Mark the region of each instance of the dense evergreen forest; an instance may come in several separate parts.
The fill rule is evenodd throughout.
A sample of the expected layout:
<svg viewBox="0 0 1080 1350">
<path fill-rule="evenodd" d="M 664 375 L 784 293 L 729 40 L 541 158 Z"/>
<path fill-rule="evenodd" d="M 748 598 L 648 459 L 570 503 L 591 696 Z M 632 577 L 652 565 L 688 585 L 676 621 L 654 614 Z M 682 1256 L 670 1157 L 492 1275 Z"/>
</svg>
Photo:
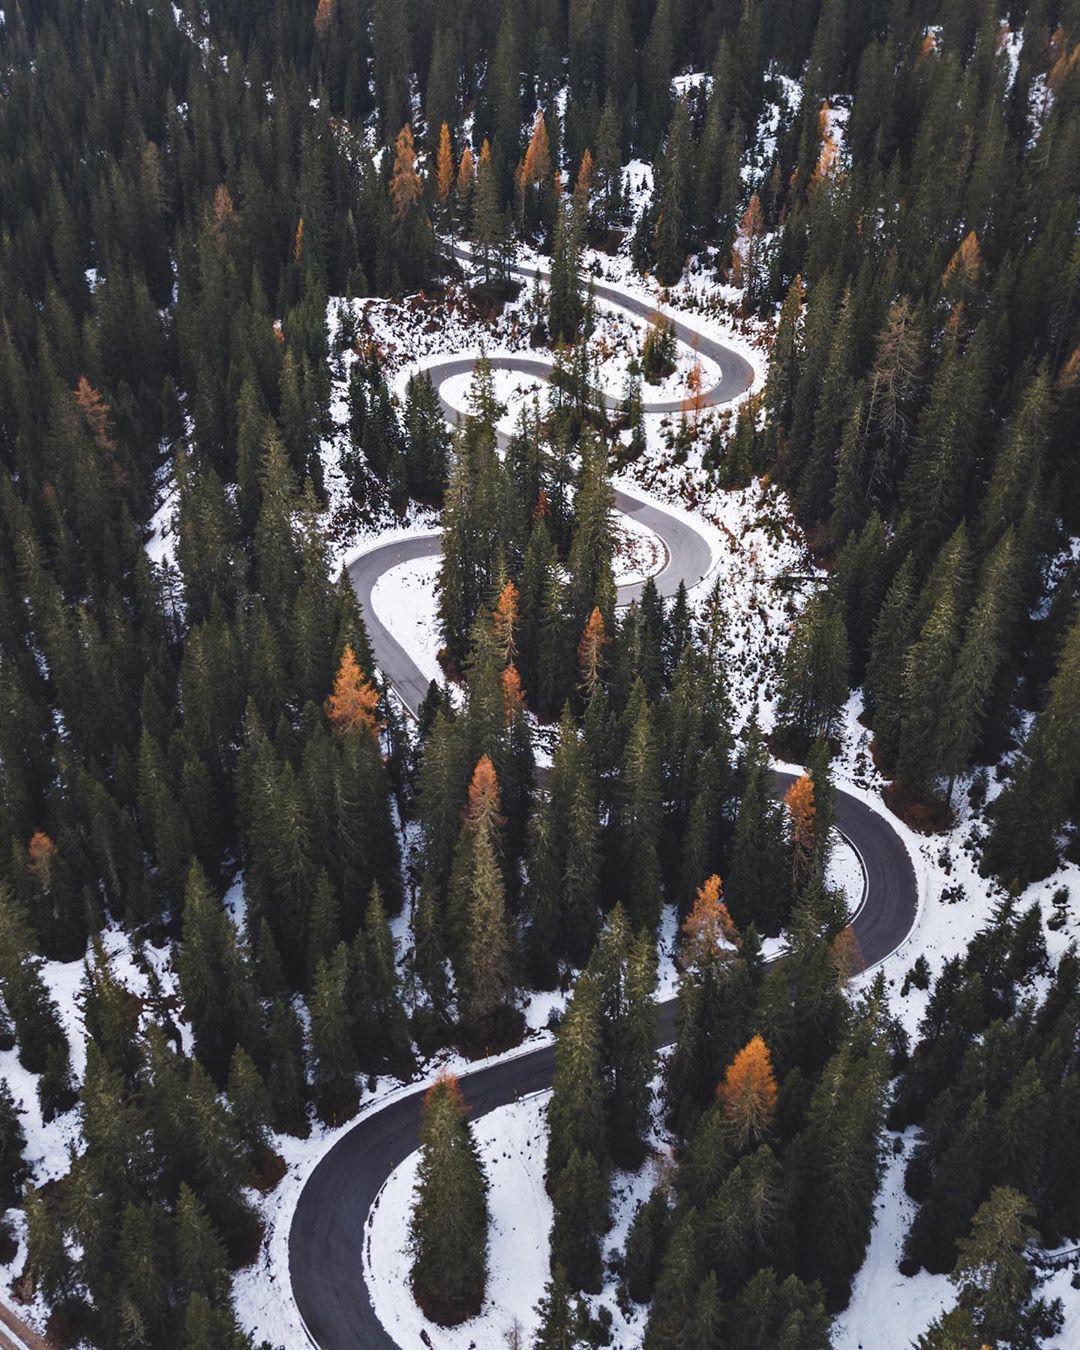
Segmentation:
<svg viewBox="0 0 1080 1350">
<path fill-rule="evenodd" d="M 0 1259 L 57 1344 L 191 1349 L 245 1347 L 229 1281 L 260 1249 L 260 1199 L 284 1169 L 274 1140 L 347 1121 L 378 1076 L 412 1077 L 443 1047 L 478 1056 L 520 1041 L 524 992 L 573 988 L 559 1031 L 546 1167 L 555 1213 L 541 1350 L 610 1343 L 584 1295 L 616 1278 L 622 1299 L 648 1305 L 648 1350 L 823 1349 L 866 1252 L 887 1129 L 919 1128 L 905 1271 L 955 1272 L 958 1304 L 921 1337 L 923 1350 L 1038 1346 L 1058 1323 L 1023 1254 L 1080 1236 L 1080 1190 L 1071 1150 L 1080 1128 L 1080 964 L 1048 960 L 1040 913 L 1013 898 L 1080 853 L 1080 1 L 1066 0 L 316 0 L 9 0 L 0 23 L 0 1040 L 35 1086 L 37 1123 L 64 1122 L 70 1164 L 46 1183 L 9 1085 L 0 1089 Z M 708 441 L 704 461 L 726 489 L 763 477 L 783 488 L 826 579 L 799 611 L 776 683 L 776 727 L 731 704 L 721 576 L 708 596 L 616 604 L 612 475 L 645 453 L 641 385 L 669 368 L 672 335 L 656 325 L 617 410 L 598 400 L 588 251 L 626 247 L 638 271 L 674 287 L 694 258 L 769 338 L 768 379 Z M 969 949 L 938 971 L 914 1047 L 896 1021 L 885 979 L 848 991 L 860 964 L 843 898 L 827 884 L 837 738 L 850 691 L 858 689 L 892 808 L 921 829 L 947 828 L 960 801 L 980 814 L 981 872 L 1008 890 Z M 485 315 L 515 293 L 507 264 L 521 242 L 550 258 L 538 343 L 556 350 L 555 397 L 522 419 L 502 454 L 492 372 L 478 362 L 468 417 L 451 436 L 430 379 L 417 374 L 400 399 L 355 319 L 327 325 L 332 298 L 465 295 Z M 422 503 L 443 509 L 439 609 L 447 686 L 433 685 L 414 726 L 381 679 L 354 589 L 334 561 L 324 469 L 333 383 L 350 352 L 346 472 L 358 520 Z M 428 1093 L 412 1289 L 445 1322 L 471 1315 L 484 1296 L 485 1185 L 457 1090 L 443 1078 Z M 602 1261 L 614 1169 L 640 1166 L 658 1118 L 672 1139 L 672 1168 L 634 1220 L 617 1271 Z M 657 935 L 670 906 L 679 928 L 676 1046 L 656 1060 Z M 49 972 L 83 961 L 77 1015 L 89 1036 L 83 1058 Z M 154 562 L 146 550 L 166 500 L 175 504 L 176 558 Z M 771 795 L 770 754 L 807 766 L 783 803 Z M 651 192 L 635 197 L 623 169 L 651 163 Z M 766 965 L 761 943 L 784 933 L 786 958 Z M 550 768 L 538 768 L 537 727 L 553 741 Z M 707 74 L 678 95 L 673 76 Z"/>
</svg>

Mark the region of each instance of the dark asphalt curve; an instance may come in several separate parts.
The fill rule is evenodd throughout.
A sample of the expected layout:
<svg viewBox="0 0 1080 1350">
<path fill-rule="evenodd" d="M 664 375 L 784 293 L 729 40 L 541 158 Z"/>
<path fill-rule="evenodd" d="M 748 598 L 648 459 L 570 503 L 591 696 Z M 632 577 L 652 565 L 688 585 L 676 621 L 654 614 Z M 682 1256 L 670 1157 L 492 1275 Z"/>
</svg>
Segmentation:
<svg viewBox="0 0 1080 1350">
<path fill-rule="evenodd" d="M 321 1159 L 301 1191 L 289 1236 L 289 1265 L 293 1294 L 313 1344 L 321 1350 L 393 1350 L 396 1344 L 379 1322 L 364 1281 L 363 1250 L 366 1220 L 383 1184 L 395 1168 L 418 1147 L 422 1087 L 362 1117 Z M 872 966 L 889 955 L 911 931 L 917 915 L 918 894 L 915 874 L 906 848 L 888 820 L 843 790 L 837 792 L 837 826 L 858 851 L 864 865 L 866 899 L 853 924 L 864 963 Z M 553 1047 L 548 1044 L 460 1076 L 461 1087 L 474 1118 L 551 1085 L 554 1065 Z M 674 1040 L 676 1000 L 659 1003 L 659 1045 Z M 775 774 L 778 794 L 791 784 L 794 775 Z"/>
<path fill-rule="evenodd" d="M 300 1192 L 289 1235 L 289 1272 L 293 1295 L 312 1344 L 320 1350 L 393 1350 L 395 1343 L 377 1319 L 364 1279 L 363 1248 L 367 1218 L 387 1177 L 418 1145 L 422 1085 L 359 1119 L 321 1158 Z M 864 901 L 853 922 L 863 962 L 869 967 L 887 957 L 910 933 L 918 913 L 918 887 L 909 854 L 888 820 L 842 789 L 837 794 L 837 827 L 859 853 L 864 873 Z M 377 579 L 399 563 L 439 554 L 439 535 L 429 534 L 382 545 L 352 562 L 348 570 L 364 611 L 379 668 L 414 716 L 427 690 L 427 679 L 380 619 L 371 597 Z M 459 1078 L 474 1118 L 551 1085 L 555 1058 L 551 1044 L 509 1055 Z M 626 492 L 616 492 L 615 507 L 634 516 L 663 540 L 668 560 L 655 578 L 662 595 L 673 595 L 681 579 L 691 587 L 709 571 L 712 553 L 706 540 L 684 520 Z M 704 395 L 709 404 L 731 400 L 750 386 L 754 373 L 746 360 L 678 321 L 675 334 L 721 366 L 721 380 Z M 650 318 L 654 307 L 598 282 L 596 294 L 640 317 Z M 473 358 L 461 356 L 429 364 L 435 384 L 472 369 Z M 499 358 L 497 364 L 546 378 L 552 367 L 542 357 Z M 658 1044 L 669 1044 L 674 1035 L 675 1001 L 659 1003 Z M 649 413 L 678 412 L 682 402 L 645 404 Z M 641 592 L 640 585 L 619 588 L 619 602 L 624 605 Z M 794 776 L 776 773 L 776 792 L 784 792 Z M 443 398 L 444 413 L 453 421 L 458 411 Z M 535 276 L 536 268 L 514 267 L 519 276 Z"/>
<path fill-rule="evenodd" d="M 377 547 L 353 561 L 347 569 L 363 610 L 379 668 L 408 710 L 415 717 L 430 682 L 384 623 L 373 601 L 374 588 L 380 577 L 401 563 L 427 557 L 438 557 L 441 551 L 440 536 L 434 533 L 393 541 Z M 666 561 L 653 578 L 663 597 L 672 597 L 683 579 L 690 589 L 708 573 L 712 564 L 712 551 L 706 539 L 684 519 L 619 489 L 614 492 L 615 510 L 632 517 L 662 540 Z M 643 583 L 639 582 L 618 587 L 618 603 L 623 606 L 640 597 Z"/>
</svg>

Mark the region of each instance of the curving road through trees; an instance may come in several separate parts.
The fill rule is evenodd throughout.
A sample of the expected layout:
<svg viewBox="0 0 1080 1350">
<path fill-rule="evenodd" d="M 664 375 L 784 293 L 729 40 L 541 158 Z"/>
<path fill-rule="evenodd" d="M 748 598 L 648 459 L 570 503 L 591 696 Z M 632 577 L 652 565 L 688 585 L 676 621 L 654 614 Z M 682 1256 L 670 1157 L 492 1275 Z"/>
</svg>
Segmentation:
<svg viewBox="0 0 1080 1350">
<path fill-rule="evenodd" d="M 388 1175 L 417 1147 L 423 1084 L 363 1116 L 321 1157 L 300 1192 L 289 1235 L 289 1272 L 293 1295 L 311 1343 L 321 1350 L 391 1350 L 396 1344 L 378 1320 L 364 1279 L 363 1247 L 367 1217 Z M 864 875 L 864 901 L 853 922 L 864 963 L 874 965 L 896 949 L 916 924 L 919 888 L 905 844 L 887 820 L 852 794 L 837 791 L 837 827 L 859 853 Z M 382 622 L 371 600 L 377 578 L 404 561 L 440 554 L 439 535 L 429 534 L 382 545 L 356 559 L 348 569 L 363 608 L 379 669 L 414 716 L 427 690 L 428 680 Z M 616 492 L 616 510 L 634 516 L 663 540 L 667 561 L 655 578 L 662 595 L 673 595 L 681 579 L 691 587 L 707 574 L 713 562 L 709 542 L 684 520 L 626 491 Z M 459 1078 L 474 1118 L 552 1084 L 554 1048 L 547 1044 L 533 1050 L 517 1051 Z M 754 370 L 744 358 L 681 320 L 675 322 L 676 336 L 720 366 L 720 379 L 701 396 L 708 405 L 730 401 L 751 386 Z M 472 370 L 473 357 L 452 357 L 427 363 L 449 421 L 455 421 L 459 411 L 441 393 L 446 380 Z M 650 318 L 654 306 L 599 282 L 596 295 L 637 317 Z M 547 378 L 553 365 L 538 356 L 492 358 L 492 365 Z M 659 1045 L 674 1039 L 675 1000 L 659 1004 Z M 680 411 L 681 401 L 659 401 L 643 405 L 648 414 Z M 640 592 L 640 585 L 619 588 L 619 604 L 626 604 Z M 534 267 L 514 266 L 515 274 L 528 278 L 544 272 Z M 777 792 L 785 791 L 793 775 L 775 774 Z"/>
</svg>

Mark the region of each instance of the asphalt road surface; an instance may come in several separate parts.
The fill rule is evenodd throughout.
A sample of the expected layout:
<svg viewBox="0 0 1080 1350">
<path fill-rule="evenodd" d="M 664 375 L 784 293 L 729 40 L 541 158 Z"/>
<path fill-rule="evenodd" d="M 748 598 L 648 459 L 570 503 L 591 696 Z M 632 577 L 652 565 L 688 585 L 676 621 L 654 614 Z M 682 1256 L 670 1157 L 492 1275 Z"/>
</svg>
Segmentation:
<svg viewBox="0 0 1080 1350">
<path fill-rule="evenodd" d="M 289 1270 L 293 1294 L 312 1344 L 322 1350 L 393 1350 L 395 1343 L 377 1319 L 363 1276 L 364 1224 L 383 1184 L 396 1166 L 417 1148 L 422 1086 L 417 1089 L 358 1120 L 319 1161 L 299 1196 L 289 1236 Z M 874 965 L 892 952 L 910 932 L 917 918 L 918 892 L 915 874 L 903 841 L 885 818 L 841 789 L 837 793 L 837 827 L 858 852 L 864 872 L 864 898 L 853 923 L 864 965 Z M 364 611 L 379 669 L 414 716 L 427 690 L 427 682 L 408 653 L 389 633 L 371 602 L 373 588 L 380 575 L 401 562 L 439 554 L 439 535 L 431 534 L 388 544 L 359 557 L 348 569 Z M 661 594 L 671 596 L 683 578 L 691 587 L 708 572 L 712 558 L 708 542 L 683 520 L 626 492 L 617 492 L 615 508 L 634 517 L 662 538 L 668 559 L 656 578 Z M 474 1118 L 552 1084 L 554 1049 L 547 1045 L 529 1051 L 514 1053 L 489 1066 L 461 1076 L 460 1083 Z M 675 335 L 721 366 L 721 380 L 703 395 L 705 403 L 723 403 L 743 392 L 752 383 L 753 370 L 743 358 L 678 321 Z M 640 317 L 650 318 L 654 307 L 598 282 L 596 294 Z M 435 385 L 471 369 L 475 358 L 461 356 L 429 364 Z M 513 357 L 492 362 L 547 378 L 552 366 L 541 358 Z M 675 1001 L 659 1004 L 659 1044 L 673 1040 Z M 679 412 L 682 402 L 644 404 L 649 413 Z M 620 588 L 619 601 L 624 605 L 641 592 L 640 585 Z M 778 794 L 790 784 L 792 775 L 775 774 Z M 455 420 L 458 410 L 442 400 L 448 420 Z M 516 267 L 518 275 L 533 276 L 535 269 Z"/>
<path fill-rule="evenodd" d="M 422 1087 L 359 1120 L 318 1163 L 300 1194 L 289 1237 L 289 1262 L 293 1293 L 313 1344 L 324 1350 L 392 1350 L 396 1343 L 379 1323 L 364 1282 L 362 1253 L 366 1218 L 384 1182 L 397 1165 L 417 1148 Z M 918 897 L 916 879 L 906 848 L 886 819 L 846 792 L 837 791 L 837 826 L 859 852 L 865 871 L 865 900 L 853 924 L 864 963 L 871 966 L 900 945 L 915 923 Z M 504 1059 L 459 1079 L 474 1118 L 552 1084 L 554 1049 L 547 1045 Z M 675 1000 L 659 1004 L 659 1044 L 667 1044 L 674 1038 Z M 790 785 L 792 775 L 776 774 L 778 793 Z"/>
</svg>

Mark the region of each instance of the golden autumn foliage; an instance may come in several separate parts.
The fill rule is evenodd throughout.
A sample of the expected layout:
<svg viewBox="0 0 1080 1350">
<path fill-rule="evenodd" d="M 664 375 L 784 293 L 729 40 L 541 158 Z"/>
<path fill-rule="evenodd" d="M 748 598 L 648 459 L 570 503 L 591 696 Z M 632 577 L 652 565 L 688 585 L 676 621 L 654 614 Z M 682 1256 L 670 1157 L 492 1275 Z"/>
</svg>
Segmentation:
<svg viewBox="0 0 1080 1350">
<path fill-rule="evenodd" d="M 580 164 L 574 190 L 576 195 L 586 204 L 592 188 L 594 175 L 594 161 L 590 150 L 585 148 Z"/>
<path fill-rule="evenodd" d="M 335 731 L 341 734 L 362 730 L 376 736 L 379 726 L 376 715 L 379 694 L 361 670 L 351 646 L 346 644 L 335 679 L 333 692 L 325 702 L 325 712 Z"/>
<path fill-rule="evenodd" d="M 467 144 L 460 159 L 457 176 L 457 188 L 460 193 L 465 193 L 473 185 L 476 175 L 475 161 L 471 147 Z"/>
<path fill-rule="evenodd" d="M 599 682 L 603 663 L 603 650 L 608 641 L 603 616 L 598 607 L 594 607 L 585 625 L 578 647 L 578 662 L 582 689 L 591 694 Z"/>
<path fill-rule="evenodd" d="M 467 192 L 477 179 L 477 162 L 472 156 L 472 146 L 465 146 L 458 167 L 458 192 Z"/>
<path fill-rule="evenodd" d="M 109 408 L 100 392 L 93 387 L 85 376 L 81 376 L 74 390 L 73 396 L 75 404 L 99 449 L 112 452 L 115 448 L 108 431 Z"/>
<path fill-rule="evenodd" d="M 783 799 L 790 815 L 793 854 L 792 871 L 796 890 L 801 888 L 808 876 L 817 845 L 816 808 L 813 783 L 810 777 L 804 774 L 791 785 Z"/>
<path fill-rule="evenodd" d="M 821 145 L 819 156 L 810 179 L 809 187 L 812 192 L 823 180 L 834 176 L 837 168 L 838 152 L 838 145 L 831 131 L 829 118 L 831 110 L 828 100 L 823 100 L 819 107 L 817 121 L 818 139 Z"/>
<path fill-rule="evenodd" d="M 489 756 L 485 753 L 476 764 L 469 787 L 465 814 L 469 823 L 475 828 L 486 822 L 493 825 L 501 822 L 501 802 L 500 791 L 495 768 Z"/>
<path fill-rule="evenodd" d="M 741 938 L 722 899 L 722 883 L 719 875 L 713 874 L 699 888 L 692 908 L 682 927 L 683 936 L 680 959 L 684 967 L 705 965 L 733 947 L 738 948 Z"/>
<path fill-rule="evenodd" d="M 759 237 L 764 231 L 764 215 L 759 196 L 755 191 L 751 197 L 740 223 L 740 232 L 747 237 Z"/>
<path fill-rule="evenodd" d="M 26 869 L 42 891 L 48 891 L 51 884 L 51 873 L 56 850 L 53 841 L 44 831 L 38 830 L 32 836 L 28 843 Z"/>
<path fill-rule="evenodd" d="M 294 237 L 293 250 L 293 260 L 298 263 L 301 261 L 303 253 L 304 229 L 304 217 L 300 216 L 297 225 Z"/>
<path fill-rule="evenodd" d="M 778 1092 L 769 1049 L 759 1034 L 752 1038 L 731 1063 L 717 1092 L 727 1129 L 737 1147 L 742 1148 L 751 1142 L 759 1140 L 769 1131 L 775 1112 Z"/>
<path fill-rule="evenodd" d="M 1080 382 L 1080 346 L 1078 346 L 1064 363 L 1055 382 L 1055 392 L 1060 395 L 1073 390 Z"/>
<path fill-rule="evenodd" d="M 942 286 L 946 289 L 959 287 L 964 290 L 972 289 L 978 284 L 983 268 L 983 261 L 980 247 L 976 232 L 971 230 L 951 257 L 942 275 Z"/>
<path fill-rule="evenodd" d="M 831 956 L 836 969 L 839 981 L 843 983 L 862 970 L 865 964 L 854 928 L 849 923 L 835 938 L 831 947 Z"/>
<path fill-rule="evenodd" d="M 441 125 L 436 161 L 436 198 L 441 203 L 447 203 L 454 182 L 454 165 L 448 124 L 444 121 Z"/>
<path fill-rule="evenodd" d="M 335 7 L 335 0 L 318 0 L 314 22 L 315 31 L 318 38 L 324 38 L 329 30 L 332 23 Z"/>
<path fill-rule="evenodd" d="M 507 725 L 513 723 L 519 712 L 524 708 L 525 696 L 519 673 L 513 664 L 506 667 L 502 673 L 501 680 L 504 710 Z"/>
<path fill-rule="evenodd" d="M 701 410 L 704 405 L 703 388 L 703 370 L 699 360 L 696 360 L 687 376 L 687 396 L 684 402 L 684 408 L 693 413 L 696 426 Z"/>
<path fill-rule="evenodd" d="M 395 218 L 401 220 L 422 200 L 423 186 L 416 168 L 416 150 L 411 128 L 407 123 L 398 134 L 395 144 L 395 159 L 389 187 L 389 193 Z"/>
<path fill-rule="evenodd" d="M 213 202 L 211 217 L 211 232 L 216 246 L 219 251 L 223 249 L 227 233 L 235 222 L 236 213 L 231 195 L 226 185 L 222 183 L 216 189 Z"/>
<path fill-rule="evenodd" d="M 838 169 L 838 158 L 839 152 L 837 142 L 831 133 L 827 133 L 823 140 L 820 153 L 810 180 L 810 188 L 811 192 L 825 180 L 835 177 Z"/>
<path fill-rule="evenodd" d="M 425 1109 L 432 1100 L 441 1097 L 445 1098 L 453 1102 L 456 1107 L 464 1113 L 468 1111 L 457 1076 L 442 1068 L 437 1074 L 434 1080 L 424 1094 Z"/>
<path fill-rule="evenodd" d="M 545 182 L 552 174 L 552 162 L 548 132 L 543 114 L 538 109 L 530 138 L 521 167 L 521 183 L 526 187 Z"/>
<path fill-rule="evenodd" d="M 1068 49 L 1065 30 L 1059 25 L 1051 40 L 1051 64 L 1046 76 L 1046 87 L 1053 95 L 1057 96 L 1080 60 L 1080 43 Z"/>
<path fill-rule="evenodd" d="M 738 287 L 743 286 L 747 260 L 755 248 L 756 242 L 764 231 L 764 213 L 758 194 L 754 192 L 740 221 L 737 238 L 732 250 L 731 265 L 731 283 Z"/>
<path fill-rule="evenodd" d="M 507 581 L 501 589 L 493 613 L 493 631 L 495 642 L 505 664 L 510 665 L 517 652 L 515 636 L 519 613 L 517 589 L 512 581 Z"/>
</svg>

